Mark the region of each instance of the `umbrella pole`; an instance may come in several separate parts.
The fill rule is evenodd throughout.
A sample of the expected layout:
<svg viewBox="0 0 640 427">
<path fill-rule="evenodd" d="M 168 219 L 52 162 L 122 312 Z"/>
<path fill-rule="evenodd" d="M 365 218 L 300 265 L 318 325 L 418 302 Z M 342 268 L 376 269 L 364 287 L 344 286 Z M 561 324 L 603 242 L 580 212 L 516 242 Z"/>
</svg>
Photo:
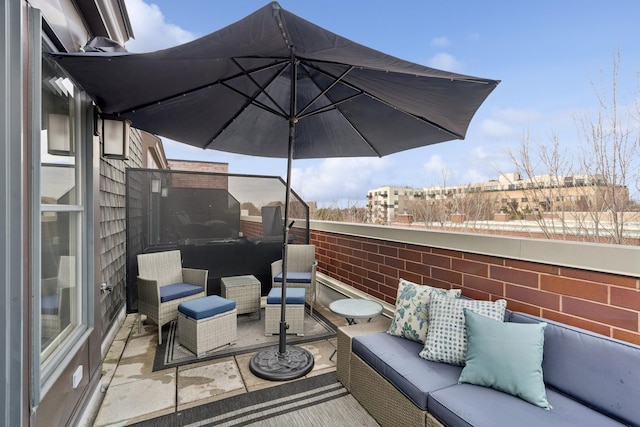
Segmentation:
<svg viewBox="0 0 640 427">
<path fill-rule="evenodd" d="M 286 332 L 287 328 L 286 321 L 286 298 L 288 257 L 288 253 L 290 209 L 291 179 L 291 173 L 295 140 L 295 123 L 296 119 L 293 116 L 289 121 L 289 130 L 288 153 L 286 181 L 285 210 L 284 218 L 283 243 L 283 250 L 282 273 L 281 316 L 279 328 L 279 353 L 283 355 L 286 351 Z"/>
<path fill-rule="evenodd" d="M 288 155 L 286 184 L 283 252 L 281 300 L 281 316 L 279 328 L 279 345 L 275 348 L 268 348 L 260 351 L 250 360 L 250 370 L 257 376 L 265 379 L 279 381 L 290 380 L 302 377 L 312 370 L 314 363 L 313 355 L 306 349 L 299 347 L 286 345 L 286 299 L 287 277 L 287 263 L 289 232 L 291 183 L 291 173 L 295 142 L 295 127 L 297 122 L 296 111 L 297 67 L 294 53 L 292 48 L 291 61 L 291 92 L 289 126 Z"/>
</svg>

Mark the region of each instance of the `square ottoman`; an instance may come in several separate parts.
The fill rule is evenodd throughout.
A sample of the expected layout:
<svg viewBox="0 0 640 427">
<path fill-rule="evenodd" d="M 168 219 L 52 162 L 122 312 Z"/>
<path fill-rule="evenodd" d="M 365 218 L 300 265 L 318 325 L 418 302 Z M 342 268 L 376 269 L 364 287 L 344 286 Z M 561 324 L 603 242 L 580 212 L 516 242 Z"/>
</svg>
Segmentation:
<svg viewBox="0 0 640 427">
<path fill-rule="evenodd" d="M 285 320 L 288 326 L 286 334 L 295 334 L 299 336 L 304 336 L 304 319 L 305 297 L 305 288 L 286 288 L 286 307 Z M 282 288 L 272 288 L 267 297 L 265 309 L 265 335 L 279 334 L 281 314 Z"/>
<path fill-rule="evenodd" d="M 178 307 L 178 338 L 181 345 L 199 356 L 211 350 L 233 342 L 237 339 L 237 311 L 235 302 L 215 295 L 205 297 L 181 303 Z"/>
<path fill-rule="evenodd" d="M 240 276 L 221 277 L 221 293 L 222 297 L 236 301 L 237 314 L 257 313 L 257 318 L 260 319 L 261 309 L 261 283 L 254 275 L 244 275 Z"/>
</svg>

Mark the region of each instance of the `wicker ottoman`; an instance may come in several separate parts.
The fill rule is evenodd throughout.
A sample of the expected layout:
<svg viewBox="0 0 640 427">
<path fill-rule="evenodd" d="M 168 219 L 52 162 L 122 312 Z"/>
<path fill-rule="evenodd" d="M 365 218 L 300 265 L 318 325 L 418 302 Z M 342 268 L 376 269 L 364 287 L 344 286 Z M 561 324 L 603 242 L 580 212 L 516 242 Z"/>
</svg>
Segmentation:
<svg viewBox="0 0 640 427">
<path fill-rule="evenodd" d="M 286 316 L 285 320 L 288 326 L 286 334 L 295 334 L 299 336 L 304 336 L 304 319 L 305 297 L 305 288 L 286 288 Z M 267 297 L 265 309 L 265 335 L 279 334 L 281 315 L 282 288 L 272 288 Z"/>
<path fill-rule="evenodd" d="M 181 303 L 178 307 L 178 339 L 181 345 L 199 356 L 211 350 L 233 342 L 237 339 L 237 313 L 236 302 L 214 295 Z"/>
<path fill-rule="evenodd" d="M 261 298 L 261 282 L 252 275 L 239 276 L 225 277 L 221 278 L 221 293 L 222 297 L 236 301 L 237 314 L 257 313 L 259 320 L 261 312 L 260 302 Z"/>
</svg>

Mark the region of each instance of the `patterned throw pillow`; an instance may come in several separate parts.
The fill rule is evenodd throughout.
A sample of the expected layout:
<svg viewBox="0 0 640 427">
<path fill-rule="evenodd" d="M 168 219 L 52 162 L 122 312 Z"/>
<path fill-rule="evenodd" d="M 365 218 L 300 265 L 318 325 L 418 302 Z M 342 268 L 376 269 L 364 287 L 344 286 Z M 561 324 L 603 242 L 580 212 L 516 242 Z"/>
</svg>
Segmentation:
<svg viewBox="0 0 640 427">
<path fill-rule="evenodd" d="M 422 343 L 426 340 L 429 318 L 429 301 L 433 293 L 447 297 L 456 298 L 461 295 L 461 290 L 451 290 L 436 288 L 425 285 L 420 285 L 401 279 L 400 280 L 397 295 L 394 317 L 389 329 L 387 333 Z"/>
<path fill-rule="evenodd" d="M 467 347 L 464 308 L 469 309 L 475 313 L 497 320 L 503 321 L 506 307 L 506 300 L 488 301 L 482 301 L 467 299 L 455 299 L 443 297 L 437 294 L 432 294 L 429 309 L 429 327 L 423 350 L 419 353 L 420 357 L 428 360 L 462 366 L 465 361 Z"/>
</svg>

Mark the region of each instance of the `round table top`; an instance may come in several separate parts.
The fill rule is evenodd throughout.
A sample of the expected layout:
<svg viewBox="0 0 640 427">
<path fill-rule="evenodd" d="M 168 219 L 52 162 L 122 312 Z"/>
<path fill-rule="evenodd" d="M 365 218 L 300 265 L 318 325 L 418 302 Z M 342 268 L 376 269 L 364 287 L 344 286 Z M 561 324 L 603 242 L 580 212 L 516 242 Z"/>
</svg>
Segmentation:
<svg viewBox="0 0 640 427">
<path fill-rule="evenodd" d="M 371 318 L 377 316 L 382 312 L 383 308 L 381 304 L 370 300 L 353 298 L 349 298 L 347 299 L 342 299 L 334 301 L 329 305 L 329 309 L 333 312 L 346 318 L 352 319 Z"/>
</svg>

